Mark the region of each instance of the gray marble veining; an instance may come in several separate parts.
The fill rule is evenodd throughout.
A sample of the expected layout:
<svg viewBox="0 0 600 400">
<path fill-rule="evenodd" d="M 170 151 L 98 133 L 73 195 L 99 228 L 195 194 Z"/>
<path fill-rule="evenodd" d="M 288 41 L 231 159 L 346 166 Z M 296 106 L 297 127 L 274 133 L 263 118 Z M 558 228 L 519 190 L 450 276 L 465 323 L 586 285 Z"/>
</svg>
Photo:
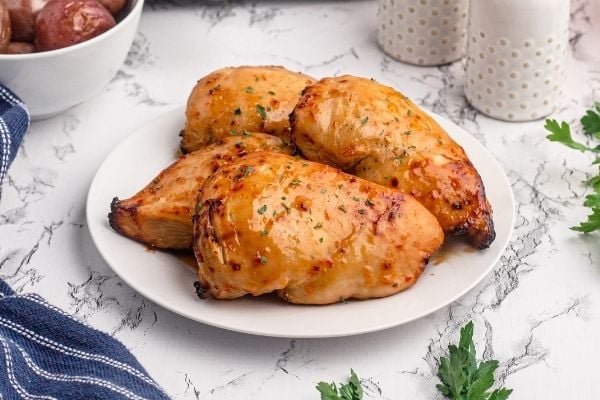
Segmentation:
<svg viewBox="0 0 600 400">
<path fill-rule="evenodd" d="M 567 229 L 588 215 L 581 204 L 587 188 L 581 183 L 589 176 L 591 158 L 546 141 L 542 121 L 518 124 L 499 122 L 483 116 L 470 107 L 463 97 L 464 72 L 462 62 L 442 67 L 422 68 L 401 64 L 386 56 L 376 45 L 375 1 L 216 2 L 200 3 L 189 0 L 148 0 L 139 31 L 125 64 L 101 94 L 58 117 L 33 124 L 6 181 L 0 211 L 0 275 L 18 291 L 34 291 L 93 326 L 109 332 L 125 343 L 174 399 L 318 399 L 314 386 L 319 380 L 344 380 L 352 366 L 362 377 L 368 399 L 437 399 L 436 361 L 467 320 L 474 319 L 479 353 L 500 360 L 499 381 L 515 390 L 512 399 L 600 398 L 595 362 L 600 356 L 600 242 L 597 235 L 582 236 Z M 196 79 L 218 67 L 244 64 L 280 64 L 318 77 L 348 73 L 371 77 L 397 88 L 424 107 L 446 116 L 470 132 L 496 156 L 510 178 L 518 206 L 513 240 L 492 274 L 462 299 L 427 317 L 397 328 L 364 336 L 321 340 L 293 340 L 256 337 L 223 331 L 186 320 L 150 302 L 123 283 L 106 265 L 92 243 L 85 222 L 85 196 L 94 173 L 108 152 L 136 127 L 184 101 Z M 571 54 L 565 100 L 555 117 L 575 123 L 594 100 L 600 100 L 599 7 L 593 0 L 573 0 L 572 5 Z"/>
</svg>

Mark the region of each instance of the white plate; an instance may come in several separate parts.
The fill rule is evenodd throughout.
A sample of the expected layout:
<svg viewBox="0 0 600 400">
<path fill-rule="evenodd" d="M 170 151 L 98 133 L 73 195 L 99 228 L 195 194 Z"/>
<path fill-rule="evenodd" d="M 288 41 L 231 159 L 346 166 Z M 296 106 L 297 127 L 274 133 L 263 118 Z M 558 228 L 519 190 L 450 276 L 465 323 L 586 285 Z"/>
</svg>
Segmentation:
<svg viewBox="0 0 600 400">
<path fill-rule="evenodd" d="M 490 153 L 468 133 L 447 119 L 430 113 L 465 150 L 483 178 L 489 200 L 492 205 L 497 236 L 491 247 L 484 251 L 475 251 L 460 242 L 443 251 L 443 256 L 431 262 L 417 283 L 406 291 L 387 298 L 343 303 L 325 306 L 300 306 L 288 304 L 273 297 L 245 298 L 232 301 L 201 300 L 196 296 L 193 284 L 197 279 L 195 272 L 176 256 L 158 251 L 150 251 L 143 245 L 119 235 L 109 227 L 107 216 L 112 197 L 127 198 L 143 187 L 164 168 L 175 160 L 180 138 L 178 134 L 184 123 L 184 108 L 178 108 L 158 118 L 134 132 L 113 150 L 100 167 L 90 187 L 87 202 L 87 219 L 92 238 L 101 254 L 117 275 L 138 292 L 165 308 L 191 319 L 221 328 L 258 335 L 304 338 L 343 336 L 377 331 L 406 323 L 438 310 L 466 293 L 484 278 L 494 267 L 508 244 L 514 221 L 514 201 L 510 184 L 502 169 Z"/>
</svg>

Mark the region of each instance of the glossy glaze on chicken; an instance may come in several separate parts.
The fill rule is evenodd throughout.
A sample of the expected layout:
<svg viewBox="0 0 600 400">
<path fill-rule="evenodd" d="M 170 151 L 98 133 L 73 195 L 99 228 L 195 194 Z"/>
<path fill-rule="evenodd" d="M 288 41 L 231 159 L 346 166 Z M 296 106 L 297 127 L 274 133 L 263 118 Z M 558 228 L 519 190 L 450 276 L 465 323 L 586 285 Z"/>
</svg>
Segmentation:
<svg viewBox="0 0 600 400">
<path fill-rule="evenodd" d="M 288 302 L 306 304 L 327 304 L 350 298 L 364 299 L 388 296 L 412 286 L 420 276 L 429 258 L 442 244 L 444 235 L 435 217 L 411 196 L 349 175 L 329 166 L 275 153 L 258 152 L 249 155 L 221 169 L 205 181 L 201 191 L 199 210 L 194 223 L 194 251 L 200 263 L 200 280 L 205 292 L 218 299 L 231 299 L 250 294 L 256 296 L 274 291 Z"/>
<path fill-rule="evenodd" d="M 225 68 L 215 71 L 199 80 L 189 96 L 186 112 L 186 124 L 182 133 L 181 148 L 183 152 L 193 151 L 228 136 L 232 133 L 247 131 L 257 131 L 275 135 L 286 139 L 289 135 L 290 127 L 288 118 L 306 85 L 315 81 L 311 77 L 276 66 L 245 67 Z"/>
<path fill-rule="evenodd" d="M 223 166 L 255 151 L 279 151 L 290 154 L 293 149 L 277 137 L 260 133 L 246 133 L 236 136 L 231 136 L 205 148 L 183 156 L 164 170 L 143 189 L 130 198 L 122 200 L 115 198 L 112 203 L 109 218 L 110 225 L 117 231 L 126 236 L 156 248 L 169 249 L 192 249 L 192 218 L 194 214 L 199 190 L 204 180 Z"/>
<path fill-rule="evenodd" d="M 484 186 L 478 173 L 461 147 L 430 117 L 407 98 L 395 90 L 372 80 L 350 76 L 342 76 L 334 78 L 327 78 L 307 87 L 292 116 L 292 139 L 308 159 L 333 165 L 362 178 L 412 195 L 436 216 L 445 232 L 465 237 L 477 248 L 487 248 L 495 238 L 491 207 L 486 198 Z"/>
</svg>

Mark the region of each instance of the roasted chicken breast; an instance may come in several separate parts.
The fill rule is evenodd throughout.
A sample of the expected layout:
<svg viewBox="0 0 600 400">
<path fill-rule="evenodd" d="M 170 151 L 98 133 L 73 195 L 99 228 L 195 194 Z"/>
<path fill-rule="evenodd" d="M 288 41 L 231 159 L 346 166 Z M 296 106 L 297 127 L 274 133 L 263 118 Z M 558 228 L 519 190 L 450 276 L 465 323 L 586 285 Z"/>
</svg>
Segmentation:
<svg viewBox="0 0 600 400">
<path fill-rule="evenodd" d="M 154 247 L 165 249 L 192 249 L 192 219 L 197 201 L 199 189 L 206 178 L 223 166 L 251 152 L 265 150 L 292 153 L 292 148 L 278 138 L 260 133 L 246 133 L 241 135 L 228 137 L 203 149 L 183 156 L 163 171 L 144 188 L 132 197 L 124 200 L 114 199 L 108 217 L 111 226 L 117 231 L 126 236 Z"/>
<path fill-rule="evenodd" d="M 186 112 L 186 124 L 182 133 L 181 148 L 184 153 L 193 151 L 228 136 L 232 132 L 254 131 L 263 132 L 286 138 L 289 134 L 290 127 L 288 118 L 306 85 L 315 81 L 312 77 L 289 71 L 282 67 L 273 66 L 251 67 L 221 68 L 199 80 L 189 96 Z"/>
<path fill-rule="evenodd" d="M 334 78 L 326 78 L 306 88 L 292 115 L 292 139 L 301 151 L 309 159 L 330 164 L 362 178 L 412 195 L 436 216 L 445 232 L 456 235 L 463 235 L 477 248 L 487 248 L 495 238 L 491 207 L 486 198 L 484 186 L 478 173 L 461 147 L 430 117 L 407 98 L 395 90 L 371 80 L 350 76 L 342 76 Z"/>
<path fill-rule="evenodd" d="M 435 217 L 411 196 L 349 175 L 329 166 L 275 153 L 257 151 L 221 169 L 206 180 L 201 190 L 197 214 L 194 218 L 194 250 L 200 265 L 200 283 L 205 292 L 218 299 L 231 299 L 250 294 L 255 296 L 275 291 L 285 301 L 304 304 L 327 304 L 350 298 L 363 299 L 392 295 L 413 285 L 421 274 L 430 257 L 443 243 L 443 232 Z"/>
</svg>

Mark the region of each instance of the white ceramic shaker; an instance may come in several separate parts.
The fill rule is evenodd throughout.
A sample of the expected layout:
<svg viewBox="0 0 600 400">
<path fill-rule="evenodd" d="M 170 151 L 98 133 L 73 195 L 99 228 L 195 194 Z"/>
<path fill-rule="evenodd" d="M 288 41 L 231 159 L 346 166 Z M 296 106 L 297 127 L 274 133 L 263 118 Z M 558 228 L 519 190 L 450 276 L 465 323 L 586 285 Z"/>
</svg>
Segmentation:
<svg viewBox="0 0 600 400">
<path fill-rule="evenodd" d="M 568 45 L 569 0 L 471 0 L 468 33 L 465 94 L 470 103 L 480 111 L 494 118 L 510 121 L 524 121 L 538 119 L 550 114 L 555 110 L 563 92 Z"/>
<path fill-rule="evenodd" d="M 438 65 L 450 63 L 464 57 L 466 45 L 466 31 L 469 0 L 380 0 L 377 14 L 378 26 L 378 41 L 383 50 L 391 56 L 400 61 L 418 65 Z"/>
</svg>

